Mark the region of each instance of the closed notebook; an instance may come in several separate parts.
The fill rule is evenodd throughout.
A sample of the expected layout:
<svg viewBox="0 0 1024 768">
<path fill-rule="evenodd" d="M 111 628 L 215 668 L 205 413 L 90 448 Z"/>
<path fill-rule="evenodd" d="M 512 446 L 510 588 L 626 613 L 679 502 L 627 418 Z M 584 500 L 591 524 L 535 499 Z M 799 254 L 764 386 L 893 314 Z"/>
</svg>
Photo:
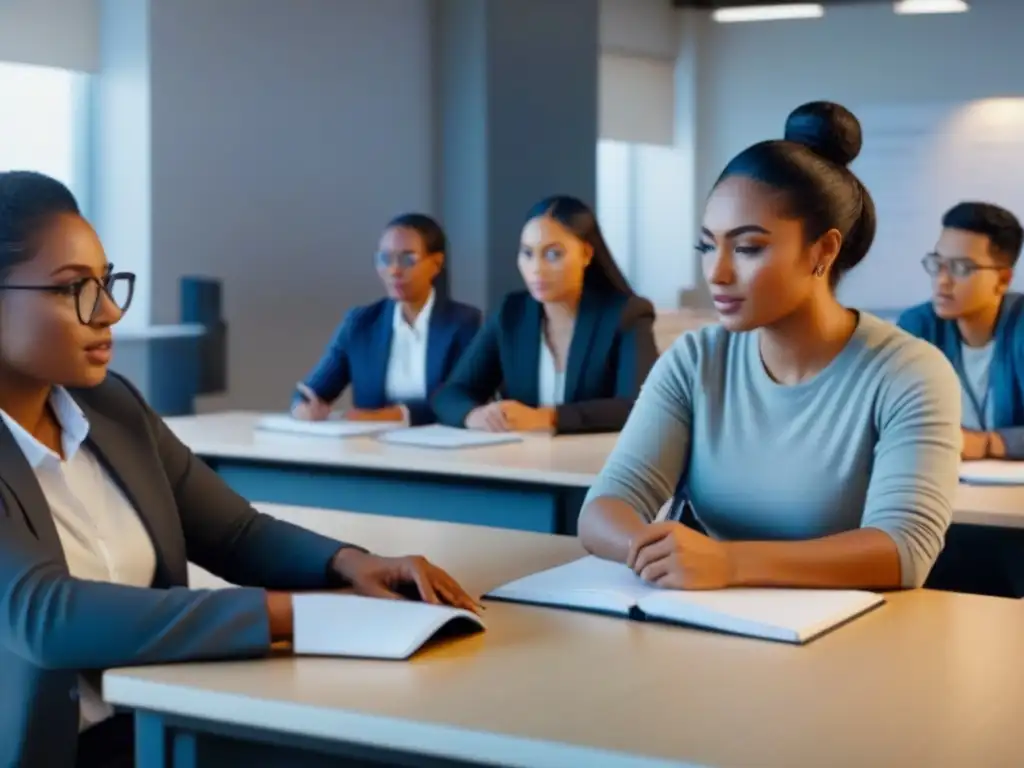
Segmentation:
<svg viewBox="0 0 1024 768">
<path fill-rule="evenodd" d="M 521 442 L 523 439 L 521 435 L 514 433 L 489 433 L 439 425 L 426 425 L 394 430 L 378 435 L 379 440 L 393 444 L 433 448 L 451 449 L 488 446 Z"/>
<path fill-rule="evenodd" d="M 862 591 L 775 589 L 734 589 L 689 592 L 659 589 L 648 585 L 624 565 L 590 557 L 585 558 L 508 583 L 490 592 L 487 598 L 607 613 L 640 620 L 660 621 L 791 643 L 802 644 L 883 603 L 881 595 Z"/>
<path fill-rule="evenodd" d="M 977 485 L 1024 485 L 1024 462 L 1016 461 L 1000 461 L 984 460 L 962 462 L 960 468 L 960 479 L 964 482 Z"/>
<path fill-rule="evenodd" d="M 429 641 L 440 636 L 467 634 L 483 631 L 484 625 L 478 616 L 467 610 L 414 601 L 381 599 L 341 594 L 310 593 L 293 595 L 293 652 L 298 655 L 333 656 L 401 660 L 409 658 Z"/>
<path fill-rule="evenodd" d="M 267 431 L 309 436 L 335 438 L 376 434 L 386 430 L 404 426 L 403 422 L 368 422 L 348 421 L 338 418 L 321 421 L 306 421 L 294 418 L 286 414 L 272 414 L 261 417 L 256 424 L 256 429 Z"/>
</svg>

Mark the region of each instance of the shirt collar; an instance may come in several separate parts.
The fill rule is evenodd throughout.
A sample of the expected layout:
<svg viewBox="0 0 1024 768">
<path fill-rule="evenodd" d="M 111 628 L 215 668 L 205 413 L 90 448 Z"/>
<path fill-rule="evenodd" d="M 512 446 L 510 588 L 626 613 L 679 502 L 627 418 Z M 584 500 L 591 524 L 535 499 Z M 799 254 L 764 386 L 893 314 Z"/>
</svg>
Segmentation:
<svg viewBox="0 0 1024 768">
<path fill-rule="evenodd" d="M 417 337 L 421 337 L 426 333 L 434 305 L 436 292 L 432 289 L 427 301 L 424 305 L 411 327 L 406 321 L 402 313 L 401 304 L 396 302 L 394 309 L 393 320 L 393 327 L 396 331 L 402 328 L 411 329 Z"/>
<path fill-rule="evenodd" d="M 75 455 L 87 438 L 89 431 L 89 423 L 85 415 L 71 396 L 64 388 L 55 387 L 50 395 L 49 403 L 61 427 L 62 433 L 62 445 L 65 457 L 68 461 Z M 4 411 L 0 408 L 0 416 L 32 468 L 36 469 L 46 461 L 59 461 L 59 457 L 26 430 Z"/>
</svg>

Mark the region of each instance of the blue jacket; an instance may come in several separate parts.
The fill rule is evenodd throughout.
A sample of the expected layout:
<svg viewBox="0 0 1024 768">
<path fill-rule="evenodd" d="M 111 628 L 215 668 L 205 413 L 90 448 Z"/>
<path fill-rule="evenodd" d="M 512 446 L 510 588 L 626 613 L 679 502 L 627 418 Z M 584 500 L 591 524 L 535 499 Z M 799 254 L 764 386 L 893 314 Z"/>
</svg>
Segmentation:
<svg viewBox="0 0 1024 768">
<path fill-rule="evenodd" d="M 257 512 L 182 444 L 126 381 L 111 373 L 99 387 L 70 392 L 91 423 L 87 444 L 131 502 L 150 535 L 156 554 L 156 570 L 151 590 L 71 578 L 50 507 L 32 469 L 13 436 L 0 421 L 0 671 L 0 765 L 74 768 L 79 726 L 78 677 L 109 668 L 205 659 L 257 657 L 271 652 L 265 590 L 321 590 L 333 587 L 327 568 L 341 544 Z M 206 591 L 187 589 L 189 560 L 244 588 Z"/>
<path fill-rule="evenodd" d="M 1007 459 L 1024 459 L 1024 295 L 1009 292 L 1003 299 L 994 334 L 995 345 L 989 377 L 990 395 L 992 399 L 993 427 L 1005 444 Z M 899 318 L 898 325 L 910 333 L 931 343 L 941 349 L 959 373 L 963 374 L 961 351 L 962 339 L 956 321 L 939 318 L 929 302 L 906 310 Z"/>
<path fill-rule="evenodd" d="M 565 403 L 556 409 L 556 431 L 560 434 L 621 431 L 640 389 L 658 355 L 653 334 L 654 309 L 649 301 L 638 296 L 585 291 L 582 297 L 566 364 Z M 526 291 L 509 294 L 498 311 L 491 316 L 451 376 L 432 401 L 440 423 L 462 427 L 470 411 L 490 401 L 495 394 L 536 408 L 539 400 L 539 362 L 543 309 Z"/>
<path fill-rule="evenodd" d="M 324 355 L 304 383 L 326 402 L 333 402 L 351 384 L 353 406 L 359 409 L 377 409 L 400 404 L 408 408 L 411 425 L 421 425 L 436 421 L 428 399 L 443 383 L 480 328 L 482 315 L 476 308 L 437 296 L 432 310 L 428 330 L 426 375 L 428 396 L 422 400 L 402 403 L 391 403 L 386 396 L 386 381 L 392 336 L 395 301 L 387 299 L 351 310 L 337 329 Z"/>
</svg>

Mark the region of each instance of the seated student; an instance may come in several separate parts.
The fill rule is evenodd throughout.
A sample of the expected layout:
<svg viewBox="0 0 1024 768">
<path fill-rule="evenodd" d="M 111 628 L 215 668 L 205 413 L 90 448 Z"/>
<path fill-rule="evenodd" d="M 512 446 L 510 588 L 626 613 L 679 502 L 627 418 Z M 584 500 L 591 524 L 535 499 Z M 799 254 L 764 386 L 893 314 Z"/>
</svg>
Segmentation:
<svg viewBox="0 0 1024 768">
<path fill-rule="evenodd" d="M 1009 291 L 1013 272 L 1021 251 L 1024 231 L 1016 217 L 1005 209 L 987 203 L 963 202 L 950 209 L 942 218 L 942 231 L 934 251 L 923 258 L 923 267 L 932 278 L 933 300 L 904 312 L 897 323 L 907 331 L 940 347 L 959 374 L 962 395 L 963 459 L 1001 458 L 1024 459 L 1024 296 Z"/>
<path fill-rule="evenodd" d="M 132 297 L 135 275 L 113 271 L 93 230 L 81 216 L 74 197 L 60 182 L 32 172 L 0 172 L 0 670 L 0 765 L 63 767 L 132 765 L 132 720 L 116 714 L 100 699 L 97 669 L 200 659 L 259 657 L 270 652 L 271 642 L 292 637 L 292 591 L 348 585 L 361 594 L 394 598 L 400 585 L 416 585 L 423 600 L 473 607 L 473 602 L 450 576 L 420 558 L 381 558 L 258 513 L 187 449 L 124 379 L 106 370 L 111 358 L 111 327 L 121 318 Z M 187 589 L 187 559 L 244 588 L 209 591 Z"/>
<path fill-rule="evenodd" d="M 760 586 L 896 588 L 921 585 L 943 545 L 958 481 L 960 404 L 956 374 L 939 351 L 878 318 L 842 307 L 834 292 L 839 279 L 865 257 L 874 238 L 876 221 L 872 197 L 846 165 L 860 152 L 861 134 L 858 120 L 839 104 L 816 102 L 798 107 L 787 120 L 784 140 L 763 141 L 744 150 L 727 165 L 707 200 L 698 250 L 721 324 L 685 334 L 661 357 L 650 374 L 615 447 L 580 512 L 579 535 L 590 553 L 626 564 L 649 583 L 672 589 L 714 589 L 735 586 Z M 680 482 L 708 536 L 675 521 L 653 521 Z"/>
<path fill-rule="evenodd" d="M 518 266 L 528 290 L 509 294 L 487 323 L 433 401 L 440 423 L 488 431 L 552 430 L 557 433 L 609 432 L 621 429 L 641 385 L 657 356 L 653 332 L 654 311 L 650 302 L 635 295 L 614 262 L 592 210 L 574 197 L 556 196 L 541 201 L 528 212 L 519 245 Z M 490 402 L 497 392 L 502 399 Z"/>
<path fill-rule="evenodd" d="M 314 371 L 300 384 L 293 405 L 293 416 L 307 420 L 327 419 L 333 403 L 351 383 L 353 407 L 344 413 L 346 420 L 405 421 L 417 426 L 435 421 L 428 399 L 446 378 L 479 329 L 482 315 L 476 308 L 437 296 L 432 283 L 445 265 L 446 237 L 438 223 L 423 214 L 405 214 L 390 221 L 382 235 L 374 262 L 389 297 L 348 312 Z"/>
</svg>

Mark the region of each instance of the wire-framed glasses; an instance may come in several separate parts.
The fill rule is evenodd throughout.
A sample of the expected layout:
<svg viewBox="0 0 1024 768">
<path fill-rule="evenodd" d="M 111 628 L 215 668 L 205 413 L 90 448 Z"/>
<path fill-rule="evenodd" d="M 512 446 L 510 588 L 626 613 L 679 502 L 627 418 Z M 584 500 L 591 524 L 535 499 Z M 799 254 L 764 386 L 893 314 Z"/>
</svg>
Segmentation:
<svg viewBox="0 0 1024 768">
<path fill-rule="evenodd" d="M 997 265 L 980 265 L 967 257 L 955 257 L 946 259 L 936 253 L 929 253 L 922 260 L 922 266 L 931 277 L 937 277 L 945 268 L 951 277 L 957 280 L 965 279 L 982 270 L 998 270 L 1004 268 Z"/>
<path fill-rule="evenodd" d="M 95 319 L 104 294 L 123 314 L 129 307 L 133 298 L 136 274 L 128 272 L 115 272 L 109 270 L 102 278 L 84 277 L 70 283 L 45 285 L 1 285 L 0 290 L 7 291 L 36 291 L 72 297 L 75 303 L 78 320 L 84 325 L 90 325 Z"/>
</svg>

